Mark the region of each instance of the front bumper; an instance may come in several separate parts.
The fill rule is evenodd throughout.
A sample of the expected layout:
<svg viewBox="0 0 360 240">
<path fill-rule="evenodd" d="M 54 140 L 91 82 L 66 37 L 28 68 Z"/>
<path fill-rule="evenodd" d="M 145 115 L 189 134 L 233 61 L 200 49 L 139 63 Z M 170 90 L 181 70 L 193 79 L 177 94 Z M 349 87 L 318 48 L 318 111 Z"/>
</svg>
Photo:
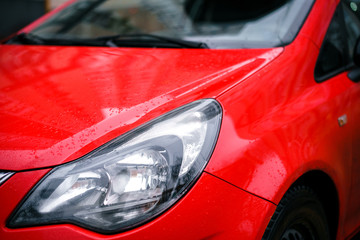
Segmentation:
<svg viewBox="0 0 360 240">
<path fill-rule="evenodd" d="M 193 239 L 260 239 L 276 207 L 275 205 L 233 186 L 226 182 L 205 172 L 189 192 L 177 203 L 162 215 L 138 228 L 117 234 L 109 235 L 104 235 L 69 224 L 63 224 L 14 229 L 10 229 L 6 227 L 6 222 L 13 211 L 31 189 L 50 169 L 39 170 L 17 173 L 4 183 L 0 188 L 0 239 L 12 240 L 19 239 L 39 240 L 66 239 L 70 239 L 74 240 L 79 239 L 85 240 L 89 239 L 109 239 L 113 240 L 118 239 Z"/>
</svg>

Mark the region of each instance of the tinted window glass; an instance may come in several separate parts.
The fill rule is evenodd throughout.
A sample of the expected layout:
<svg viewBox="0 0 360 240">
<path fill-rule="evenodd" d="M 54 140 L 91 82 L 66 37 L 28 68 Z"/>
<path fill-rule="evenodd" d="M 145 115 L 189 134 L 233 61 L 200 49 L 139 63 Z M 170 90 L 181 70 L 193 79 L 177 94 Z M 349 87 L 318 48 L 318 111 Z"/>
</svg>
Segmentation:
<svg viewBox="0 0 360 240">
<path fill-rule="evenodd" d="M 318 59 L 315 70 L 315 77 L 318 82 L 323 81 L 336 74 L 344 70 L 349 62 L 349 53 L 347 45 L 346 36 L 344 30 L 344 17 L 342 5 L 340 4 L 336 10 L 334 14 L 333 18 L 330 24 L 323 42 Z"/>
<path fill-rule="evenodd" d="M 330 24 L 321 48 L 317 64 L 315 70 L 315 76 L 318 81 L 322 81 L 328 78 L 329 75 L 335 74 L 342 70 L 346 65 L 346 44 L 344 36 L 343 29 L 342 9 L 339 6 L 336 11 Z"/>
<path fill-rule="evenodd" d="M 359 38 L 360 34 L 360 0 L 345 0 L 344 3 L 344 14 L 345 24 L 348 36 L 347 38 L 347 42 L 349 47 L 349 54 L 352 60 L 353 52 L 353 51 L 355 47 L 356 40 Z"/>
<path fill-rule="evenodd" d="M 321 48 L 317 64 L 315 70 L 315 77 L 318 82 L 322 82 L 331 77 L 348 69 L 353 66 L 352 58 L 355 45 L 357 39 L 360 35 L 360 13 L 358 7 L 360 7 L 360 0 L 346 0 L 341 2 L 336 10 L 325 37 Z"/>
<path fill-rule="evenodd" d="M 90 38 L 121 34 L 134 34 L 145 33 L 194 41 L 204 42 L 211 48 L 237 48 L 272 47 L 284 45 L 290 43 L 295 37 L 306 17 L 313 3 L 313 0 L 266 0 L 250 1 L 228 0 L 94 0 L 79 0 L 47 21 L 31 33 L 46 38 Z"/>
</svg>

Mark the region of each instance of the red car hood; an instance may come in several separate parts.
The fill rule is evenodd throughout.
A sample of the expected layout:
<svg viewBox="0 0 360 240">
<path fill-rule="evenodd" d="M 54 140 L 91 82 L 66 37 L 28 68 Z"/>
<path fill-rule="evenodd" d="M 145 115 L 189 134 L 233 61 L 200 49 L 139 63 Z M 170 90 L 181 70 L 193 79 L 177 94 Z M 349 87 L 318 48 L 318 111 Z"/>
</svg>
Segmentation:
<svg viewBox="0 0 360 240">
<path fill-rule="evenodd" d="M 214 98 L 245 79 L 271 61 L 282 52 L 282 48 L 267 50 L 209 50 L 197 49 L 193 50 L 175 49 L 135 49 L 80 47 L 59 47 L 0 45 L 0 169 L 9 170 L 21 170 L 48 167 L 53 166 L 76 159 L 129 130 L 170 110 L 192 101 L 203 98 Z"/>
</svg>

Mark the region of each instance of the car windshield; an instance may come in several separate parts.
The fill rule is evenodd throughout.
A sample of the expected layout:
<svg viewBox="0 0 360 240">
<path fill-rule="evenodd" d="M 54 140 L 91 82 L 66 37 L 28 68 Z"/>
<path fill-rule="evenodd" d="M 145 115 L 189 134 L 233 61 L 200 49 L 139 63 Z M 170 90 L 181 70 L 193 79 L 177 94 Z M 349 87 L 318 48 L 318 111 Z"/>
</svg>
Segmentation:
<svg viewBox="0 0 360 240">
<path fill-rule="evenodd" d="M 296 36 L 313 3 L 313 0 L 263 0 L 251 1 L 229 0 L 78 0 L 73 3 L 47 20 L 30 33 L 35 36 L 47 39 L 73 39 L 77 40 L 88 39 L 97 39 L 103 37 L 118 36 L 136 36 L 140 37 L 149 36 L 159 36 L 169 39 L 178 39 L 190 42 L 200 42 L 213 49 L 262 48 L 282 46 L 290 43 Z M 137 41 L 133 38 L 127 41 Z"/>
</svg>

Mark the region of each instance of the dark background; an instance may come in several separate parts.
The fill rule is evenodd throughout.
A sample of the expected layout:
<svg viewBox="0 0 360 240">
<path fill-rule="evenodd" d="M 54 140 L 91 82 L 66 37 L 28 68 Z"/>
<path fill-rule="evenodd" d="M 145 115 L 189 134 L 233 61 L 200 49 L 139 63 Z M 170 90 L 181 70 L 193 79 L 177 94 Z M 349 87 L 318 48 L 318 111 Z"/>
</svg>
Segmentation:
<svg viewBox="0 0 360 240">
<path fill-rule="evenodd" d="M 45 14 L 47 6 L 47 2 L 44 0 L 0 0 L 0 40 L 16 32 L 30 23 L 44 14 Z"/>
</svg>

